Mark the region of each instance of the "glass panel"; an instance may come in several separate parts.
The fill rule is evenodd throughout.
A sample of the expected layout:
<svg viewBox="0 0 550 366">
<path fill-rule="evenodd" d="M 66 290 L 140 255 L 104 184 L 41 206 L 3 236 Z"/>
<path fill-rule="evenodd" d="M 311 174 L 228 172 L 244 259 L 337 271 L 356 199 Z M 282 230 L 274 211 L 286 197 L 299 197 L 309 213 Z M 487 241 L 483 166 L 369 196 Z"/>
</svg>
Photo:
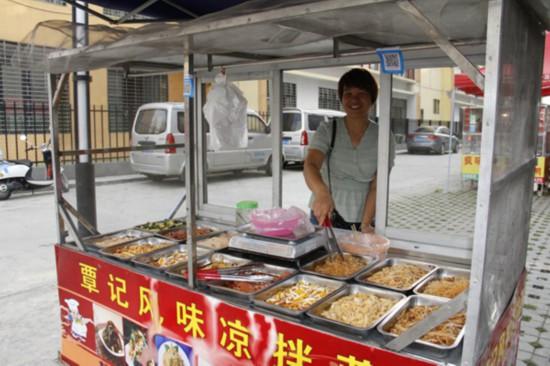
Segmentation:
<svg viewBox="0 0 550 366">
<path fill-rule="evenodd" d="M 446 235 L 450 238 L 467 238 L 473 236 L 476 200 L 477 196 L 476 188 L 479 172 L 479 149 L 466 149 L 460 147 L 464 144 L 462 137 L 465 113 L 460 113 L 462 103 L 453 103 L 451 90 L 454 78 L 454 71 L 450 68 L 416 69 L 415 74 L 420 76 L 415 85 L 420 91 L 415 100 L 394 93 L 393 98 L 402 99 L 407 98 L 407 104 L 412 105 L 418 100 L 420 109 L 406 110 L 406 116 L 392 116 L 393 130 L 396 140 L 396 153 L 395 162 L 390 174 L 388 219 L 387 226 L 391 229 L 405 229 L 421 233 Z M 432 104 L 437 95 L 439 114 L 433 113 Z M 450 241 L 437 243 L 443 247 L 453 246 Z M 402 82 L 395 79 L 393 88 L 400 89 L 404 86 L 394 84 Z M 395 117 L 401 117 L 397 132 Z M 465 102 L 471 100 L 469 96 L 461 95 Z M 450 126 L 452 127 L 453 137 L 449 139 Z M 482 100 L 478 100 L 476 108 L 481 107 Z M 416 115 L 417 111 L 424 110 L 423 114 Z M 469 162 L 463 169 L 463 161 Z"/>
<path fill-rule="evenodd" d="M 272 138 L 266 123 L 260 116 L 268 115 L 269 110 L 269 97 L 267 91 L 268 83 L 264 80 L 251 80 L 235 83 L 248 100 L 248 108 L 254 111 L 247 114 L 246 121 L 248 132 L 247 146 L 243 148 L 231 148 L 215 151 L 208 145 L 207 160 L 208 173 L 206 178 L 207 182 L 207 204 L 235 208 L 237 203 L 243 200 L 256 200 L 261 208 L 269 208 L 272 204 L 272 183 L 271 172 Z M 212 137 L 208 133 L 206 138 L 209 142 Z M 206 102 L 207 95 L 202 100 Z"/>
</svg>

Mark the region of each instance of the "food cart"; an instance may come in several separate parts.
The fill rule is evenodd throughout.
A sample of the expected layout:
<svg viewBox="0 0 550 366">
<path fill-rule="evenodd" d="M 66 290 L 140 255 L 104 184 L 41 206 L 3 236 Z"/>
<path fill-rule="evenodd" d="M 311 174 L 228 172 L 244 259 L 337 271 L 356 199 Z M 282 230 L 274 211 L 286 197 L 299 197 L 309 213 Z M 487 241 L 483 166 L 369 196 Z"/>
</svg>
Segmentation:
<svg viewBox="0 0 550 366">
<path fill-rule="evenodd" d="M 133 60 L 183 59 L 187 83 L 185 124 L 186 182 L 185 244 L 171 242 L 146 230 L 124 230 L 120 237 L 133 235 L 142 247 L 158 245 L 185 250 L 187 265 L 179 277 L 170 276 L 170 272 L 141 267 L 133 257 L 113 258 L 118 253 L 94 250 L 99 238 L 79 238 L 73 218 L 94 231 L 57 189 L 55 194 L 59 226 L 56 253 L 60 304 L 63 329 L 60 357 L 65 364 L 130 364 L 138 359 L 141 364 L 186 365 L 514 365 L 518 348 L 533 175 L 537 106 L 544 45 L 543 29 L 550 29 L 550 11 L 543 1 L 533 1 L 528 4 L 513 0 L 463 1 L 418 1 L 356 0 L 343 2 L 325 1 L 276 2 L 260 0 L 186 23 L 159 28 L 150 34 L 144 31 L 115 42 L 50 54 L 47 65 L 52 85 L 63 85 L 64 78 L 55 79 L 52 75 L 105 67 Z M 430 273 L 452 270 L 469 274 L 469 290 L 449 301 L 412 295 L 410 288 L 390 292 L 398 305 L 374 327 L 358 328 L 321 320 L 315 311 L 283 311 L 268 300 L 282 289 L 281 282 L 251 297 L 202 286 L 196 270 L 205 258 L 214 259 L 198 248 L 197 224 L 218 229 L 234 220 L 235 210 L 210 204 L 205 193 L 205 135 L 201 115 L 203 81 L 213 79 L 215 67 L 224 66 L 230 79 L 241 80 L 266 78 L 271 80 L 273 152 L 273 207 L 281 206 L 281 91 L 283 70 L 375 63 L 379 60 L 374 48 L 399 46 L 409 68 L 459 65 L 485 92 L 475 229 L 473 237 L 461 238 L 407 230 L 387 226 L 391 94 L 392 74 L 380 75 L 379 133 L 376 232 L 391 238 L 390 264 L 412 261 Z M 432 327 L 459 311 L 466 303 L 465 326 L 460 329 L 463 340 L 446 347 L 411 337 L 389 345 L 392 316 L 415 305 L 434 305 L 449 313 L 427 325 Z M 293 265 L 304 258 L 284 262 L 267 257 L 225 250 L 213 254 L 235 256 L 237 262 L 249 259 L 287 268 L 287 287 L 302 281 L 322 287 L 334 296 L 364 290 L 376 292 L 382 287 L 368 285 L 369 277 L 340 280 L 310 275 Z M 59 151 L 55 108 L 60 87 L 52 88 L 51 109 L 55 177 L 59 181 L 59 155 L 83 154 L 87 151 Z M 258 241 L 265 249 L 292 246 L 298 242 Z M 387 266 L 388 262 L 376 262 L 362 273 Z M 474 65 L 485 64 L 486 74 L 482 76 Z M 69 230 L 74 241 L 68 242 L 65 229 Z"/>
</svg>

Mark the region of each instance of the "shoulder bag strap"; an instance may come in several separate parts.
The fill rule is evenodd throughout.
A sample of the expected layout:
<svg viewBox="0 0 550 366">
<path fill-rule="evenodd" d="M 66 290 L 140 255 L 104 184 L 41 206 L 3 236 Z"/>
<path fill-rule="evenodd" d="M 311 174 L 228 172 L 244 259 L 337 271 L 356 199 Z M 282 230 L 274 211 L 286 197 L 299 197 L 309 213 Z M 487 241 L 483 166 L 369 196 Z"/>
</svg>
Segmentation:
<svg viewBox="0 0 550 366">
<path fill-rule="evenodd" d="M 335 142 L 336 130 L 336 118 L 332 118 L 332 129 L 331 140 L 329 150 L 328 150 L 326 155 L 327 161 L 327 170 L 328 178 L 329 192 L 332 197 L 331 181 L 330 164 L 330 159 L 332 151 L 334 147 Z"/>
</svg>

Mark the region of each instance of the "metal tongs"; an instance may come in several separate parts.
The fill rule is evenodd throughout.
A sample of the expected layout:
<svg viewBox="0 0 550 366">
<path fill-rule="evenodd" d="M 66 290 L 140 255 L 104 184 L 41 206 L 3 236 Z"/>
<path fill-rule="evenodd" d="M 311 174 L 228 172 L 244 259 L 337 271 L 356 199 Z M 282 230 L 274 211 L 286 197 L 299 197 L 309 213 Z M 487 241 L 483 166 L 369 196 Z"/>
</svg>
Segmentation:
<svg viewBox="0 0 550 366">
<path fill-rule="evenodd" d="M 276 275 L 260 271 L 253 271 L 258 274 L 246 275 L 246 270 L 262 265 L 261 263 L 253 262 L 241 266 L 221 269 L 199 269 L 197 272 L 197 280 L 221 280 L 228 281 L 251 282 L 265 282 L 272 281 L 276 276 Z M 245 273 L 238 273 L 244 271 Z"/>
<path fill-rule="evenodd" d="M 336 239 L 332 226 L 332 222 L 329 216 L 327 216 L 323 222 L 322 225 L 324 227 L 325 233 L 327 237 L 327 244 L 326 249 L 329 254 L 338 253 L 338 254 L 343 260 L 343 253 Z"/>
</svg>

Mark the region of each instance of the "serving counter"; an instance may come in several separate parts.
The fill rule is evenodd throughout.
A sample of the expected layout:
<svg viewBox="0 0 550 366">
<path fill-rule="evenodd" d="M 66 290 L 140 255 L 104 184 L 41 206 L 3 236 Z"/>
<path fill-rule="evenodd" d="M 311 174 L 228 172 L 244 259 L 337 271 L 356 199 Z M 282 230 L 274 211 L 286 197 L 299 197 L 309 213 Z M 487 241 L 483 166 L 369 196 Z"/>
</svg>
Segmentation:
<svg viewBox="0 0 550 366">
<path fill-rule="evenodd" d="M 394 323 L 397 316 L 413 305 L 439 305 L 448 300 L 420 293 L 430 279 L 439 279 L 446 275 L 461 275 L 468 279 L 469 272 L 461 265 L 437 256 L 416 258 L 402 251 L 390 251 L 388 259 L 364 261 L 365 267 L 354 277 L 337 277 L 315 272 L 311 265 L 320 263 L 327 256 L 322 248 L 297 261 L 283 261 L 230 249 L 212 251 L 198 246 L 199 263 L 224 263 L 235 266 L 259 265 L 279 276 L 273 283 L 248 295 L 225 286 L 223 281 L 200 281 L 198 289 L 190 289 L 180 268 L 186 268 L 185 264 L 162 266 L 158 260 L 164 255 L 185 255 L 186 244 L 182 243 L 132 257 L 124 256 L 117 258 L 108 247 L 98 250 L 94 242 L 103 242 L 106 236 L 86 240 L 88 251 L 84 252 L 70 244 L 55 246 L 62 328 L 61 360 L 70 365 L 287 365 L 419 365 L 458 364 L 462 350 L 463 327 L 456 339 L 448 345 L 436 345 L 420 340 L 398 353 L 385 349 L 384 345 L 394 337 L 385 327 Z M 328 319 L 324 312 L 336 301 L 346 296 L 359 294 L 376 296 L 391 302 L 377 319 L 362 327 L 345 324 L 337 319 Z M 292 311 L 266 302 L 273 294 L 301 281 L 331 288 L 320 301 L 312 301 L 313 305 Z M 369 275 L 392 265 L 417 265 L 422 271 L 421 278 L 406 288 L 392 290 L 365 280 Z M 519 317 L 515 303 L 520 298 L 518 293 L 509 307 L 516 316 L 509 316 L 496 350 L 502 353 L 502 338 L 506 342 L 519 331 Z M 111 247 L 116 248 L 126 245 L 117 243 Z M 144 240 L 139 238 L 127 245 Z M 186 257 L 175 257 L 184 262 Z M 121 232 L 112 234 L 118 238 Z"/>
</svg>

